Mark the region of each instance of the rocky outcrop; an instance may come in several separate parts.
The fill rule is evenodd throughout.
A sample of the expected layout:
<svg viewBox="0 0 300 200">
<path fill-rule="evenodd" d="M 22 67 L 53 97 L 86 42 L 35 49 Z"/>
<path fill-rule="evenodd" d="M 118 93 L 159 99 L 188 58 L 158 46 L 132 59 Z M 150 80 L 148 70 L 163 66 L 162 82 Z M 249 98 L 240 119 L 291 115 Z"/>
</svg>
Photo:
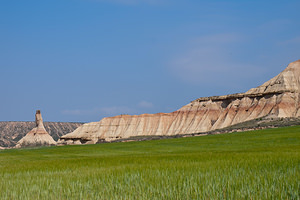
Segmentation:
<svg viewBox="0 0 300 200">
<path fill-rule="evenodd" d="M 56 143 L 53 139 L 45 129 L 40 111 L 41 110 L 37 110 L 36 113 L 35 117 L 36 127 L 32 129 L 29 133 L 27 133 L 25 137 L 24 137 L 17 143 L 16 148 L 26 147 L 43 146 L 47 146 L 56 145 Z"/>
<path fill-rule="evenodd" d="M 36 127 L 36 123 L 35 122 L 13 121 L 1 121 L 0 124 L 0 146 L 5 147 L 14 147 L 18 141 L 22 138 L 31 130 L 35 127 Z M 43 122 L 44 126 L 46 130 L 55 141 L 56 141 L 63 135 L 67 133 L 70 133 L 83 124 L 84 123 L 74 122 Z"/>
<path fill-rule="evenodd" d="M 103 119 L 99 122 L 88 123 L 81 126 L 71 133 L 61 137 L 58 144 L 91 144 L 103 141 L 111 141 L 122 138 L 127 138 L 131 136 L 150 135 L 166 135 L 189 134 L 209 131 L 219 129 L 239 123 L 258 118 L 267 116 L 284 118 L 285 117 L 296 117 L 300 116 L 300 104 L 299 100 L 300 90 L 300 60 L 299 60 L 288 65 L 288 67 L 278 75 L 257 88 L 253 88 L 244 93 L 200 98 L 195 100 L 176 111 L 171 113 L 146 114 L 138 115 L 122 115 Z"/>
</svg>

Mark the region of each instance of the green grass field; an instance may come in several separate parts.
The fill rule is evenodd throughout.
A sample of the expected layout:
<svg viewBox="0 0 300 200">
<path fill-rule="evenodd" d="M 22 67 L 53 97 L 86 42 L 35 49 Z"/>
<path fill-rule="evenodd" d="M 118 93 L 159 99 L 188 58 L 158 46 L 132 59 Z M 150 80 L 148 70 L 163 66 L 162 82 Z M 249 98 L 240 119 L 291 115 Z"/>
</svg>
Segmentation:
<svg viewBox="0 0 300 200">
<path fill-rule="evenodd" d="M 168 199 L 173 200 L 178 199 L 182 200 L 195 199 L 300 199 L 300 126 L 272 129 L 242 133 L 236 133 L 185 138 L 138 142 L 116 143 L 80 146 L 66 146 L 31 149 L 0 150 L 0 199 L 31 199 L 114 199 L 118 200 L 125 199 Z"/>
</svg>

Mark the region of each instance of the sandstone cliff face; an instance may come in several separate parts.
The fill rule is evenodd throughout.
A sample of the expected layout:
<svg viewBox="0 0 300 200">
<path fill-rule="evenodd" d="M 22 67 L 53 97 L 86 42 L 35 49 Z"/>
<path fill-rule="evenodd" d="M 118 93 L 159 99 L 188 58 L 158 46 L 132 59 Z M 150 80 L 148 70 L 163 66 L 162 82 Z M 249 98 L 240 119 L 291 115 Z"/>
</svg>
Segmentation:
<svg viewBox="0 0 300 200">
<path fill-rule="evenodd" d="M 41 110 L 37 110 L 36 113 L 36 118 L 35 123 L 36 121 L 36 127 L 32 129 L 29 133 L 27 133 L 25 137 L 24 137 L 17 143 L 16 148 L 26 147 L 39 146 L 45 146 L 56 145 L 56 143 L 53 139 L 45 129 L 40 111 Z"/>
<path fill-rule="evenodd" d="M 131 136 L 150 135 L 166 135 L 189 134 L 209 131 L 222 128 L 239 123 L 266 116 L 279 117 L 296 117 L 300 116 L 300 104 L 299 100 L 300 90 L 300 60 L 299 60 L 288 65 L 288 67 L 278 75 L 262 85 L 256 88 L 251 89 L 245 93 L 240 93 L 231 95 L 207 97 L 197 99 L 186 105 L 174 112 L 170 113 L 147 114 L 137 115 L 122 115 L 114 117 L 105 118 L 98 122 L 87 123 L 81 126 L 71 133 L 61 137 L 58 144 L 68 144 L 95 143 L 99 141 L 110 141 L 122 138 L 127 138 Z"/>
</svg>

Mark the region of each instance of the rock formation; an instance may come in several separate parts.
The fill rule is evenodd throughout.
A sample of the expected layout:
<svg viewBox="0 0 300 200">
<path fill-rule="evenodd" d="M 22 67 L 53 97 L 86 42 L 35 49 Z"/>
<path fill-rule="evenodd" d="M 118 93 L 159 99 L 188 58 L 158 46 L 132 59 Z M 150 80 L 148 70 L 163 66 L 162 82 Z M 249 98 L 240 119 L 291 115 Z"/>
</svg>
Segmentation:
<svg viewBox="0 0 300 200">
<path fill-rule="evenodd" d="M 131 136 L 150 135 L 165 135 L 188 134 L 203 132 L 223 128 L 232 125 L 250 120 L 267 116 L 274 117 L 296 117 L 300 116 L 300 104 L 299 100 L 300 92 L 300 59 L 288 65 L 288 67 L 278 75 L 257 88 L 253 88 L 246 92 L 222 96 L 217 96 L 200 98 L 195 100 L 176 111 L 171 113 L 146 114 L 138 115 L 123 115 L 105 118 L 98 122 L 93 122 L 82 125 L 73 132 L 61 137 L 58 143 L 63 144 L 92 144 L 101 141 L 111 141 L 122 138 L 127 138 Z"/>
<path fill-rule="evenodd" d="M 0 121 L 0 147 L 15 147 L 18 141 L 21 139 L 30 131 L 35 127 L 36 127 L 36 123 L 34 121 L 30 122 L 28 121 Z M 44 121 L 43 123 L 46 130 L 52 138 L 56 141 L 63 135 L 64 135 L 73 131 L 77 128 L 83 124 L 84 123 L 74 122 L 46 122 Z"/>
<path fill-rule="evenodd" d="M 37 109 L 35 117 L 36 127 L 32 129 L 29 133 L 27 133 L 25 137 L 24 137 L 17 143 L 16 148 L 26 147 L 43 146 L 47 146 L 56 145 L 56 143 L 53 139 L 45 129 L 43 123 L 42 117 L 39 109 L 38 111 Z"/>
</svg>

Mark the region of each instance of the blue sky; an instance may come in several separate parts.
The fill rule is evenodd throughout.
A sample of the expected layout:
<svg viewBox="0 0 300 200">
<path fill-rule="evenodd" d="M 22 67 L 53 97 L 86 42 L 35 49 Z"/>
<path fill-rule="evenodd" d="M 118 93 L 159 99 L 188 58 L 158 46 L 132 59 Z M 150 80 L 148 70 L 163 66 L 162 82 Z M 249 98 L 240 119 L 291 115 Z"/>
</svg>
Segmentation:
<svg viewBox="0 0 300 200">
<path fill-rule="evenodd" d="M 300 59 L 300 1 L 243 1 L 231 0 L 227 1 L 177 0 L 28 0 L 1 0 L 0 5 L 0 82 L 1 86 L 0 121 L 33 121 L 35 109 L 41 109 L 45 121 L 98 121 L 103 117 L 121 114 L 133 114 L 167 112 L 174 111 L 198 97 L 244 92 L 263 83 L 283 70 L 290 62 Z"/>
</svg>

